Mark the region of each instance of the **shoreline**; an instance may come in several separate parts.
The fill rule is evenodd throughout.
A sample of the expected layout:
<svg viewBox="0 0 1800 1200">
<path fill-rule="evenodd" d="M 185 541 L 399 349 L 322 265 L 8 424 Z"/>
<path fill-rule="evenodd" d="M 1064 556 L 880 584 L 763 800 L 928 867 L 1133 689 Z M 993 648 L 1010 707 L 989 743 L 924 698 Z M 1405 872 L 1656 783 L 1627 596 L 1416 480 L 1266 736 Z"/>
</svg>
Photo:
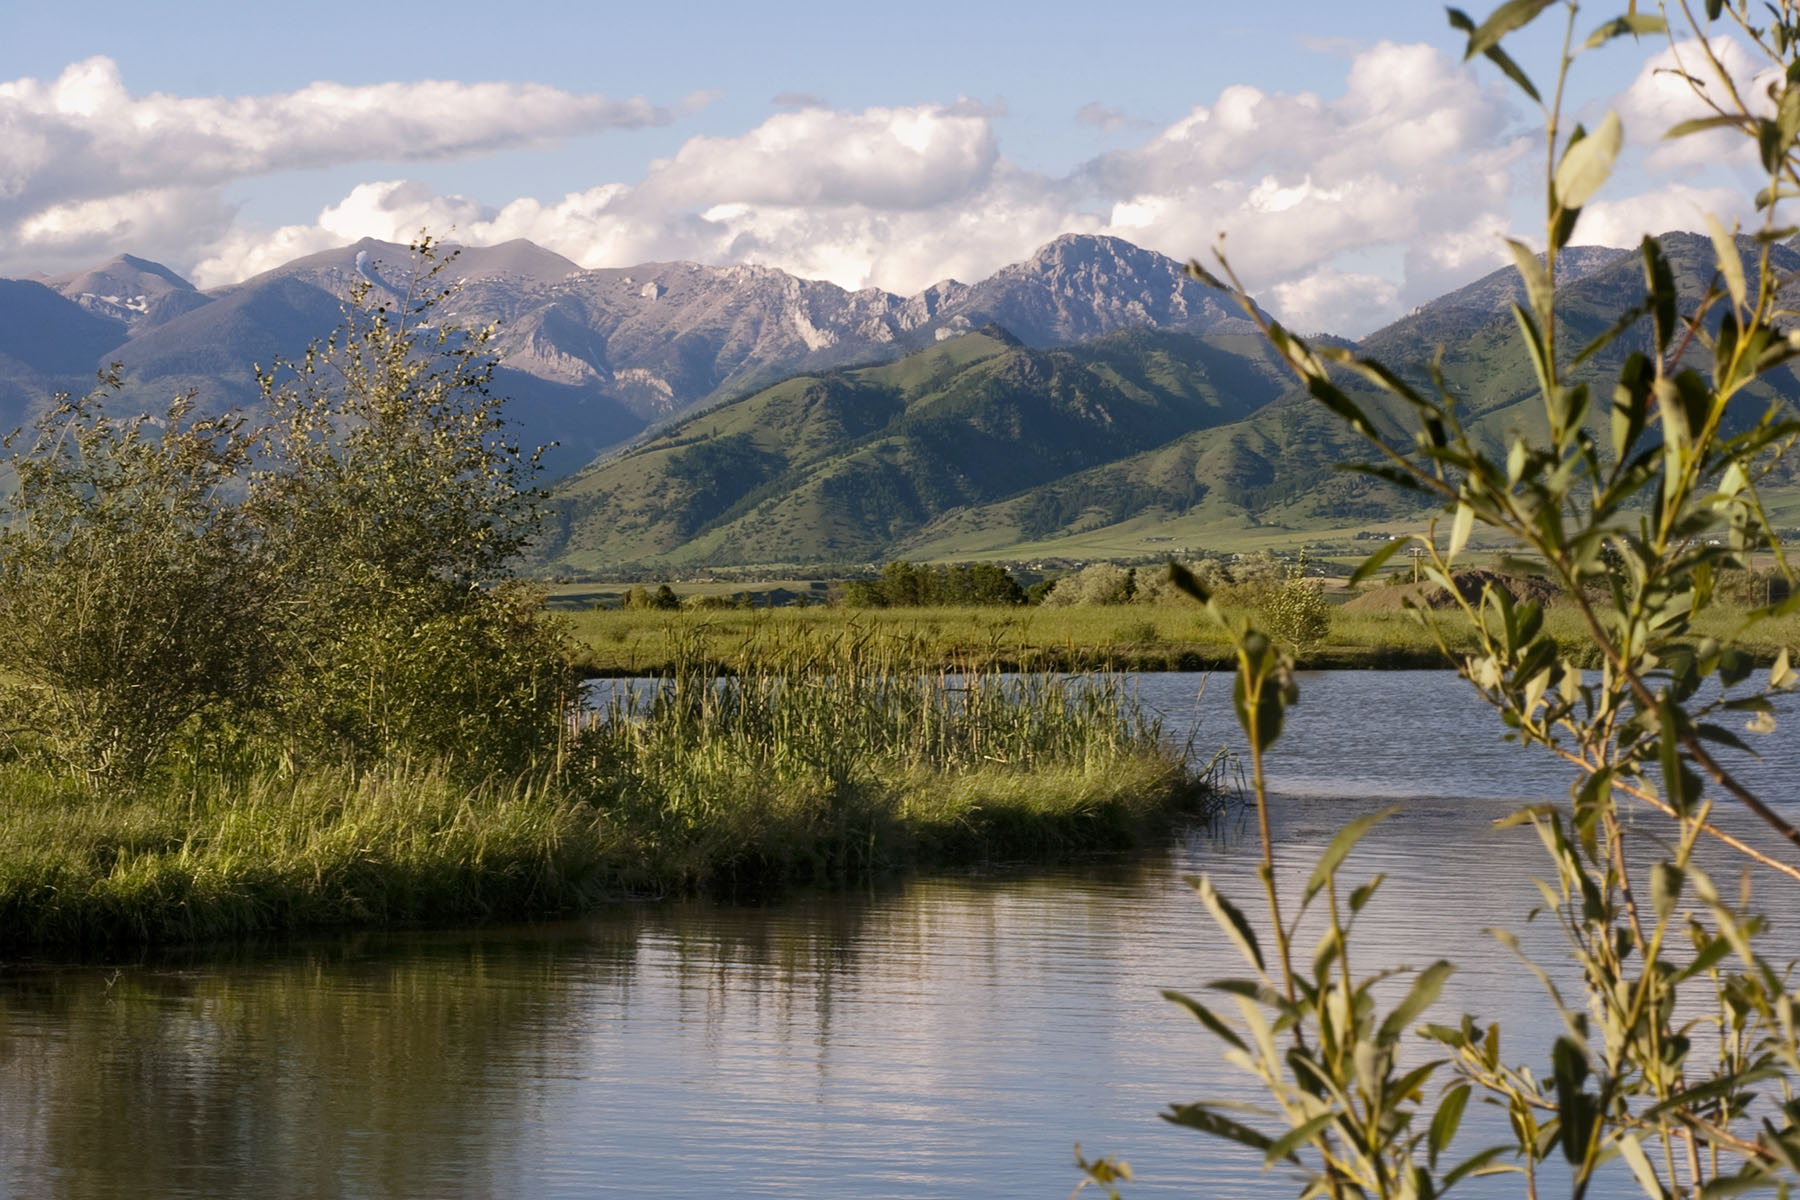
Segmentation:
<svg viewBox="0 0 1800 1200">
<path fill-rule="evenodd" d="M 846 887 L 896 873 L 971 868 L 998 862 L 1044 865 L 1145 846 L 1180 825 L 1222 812 L 1232 800 L 1217 774 L 1170 751 L 1136 751 L 1035 767 L 981 766 L 957 772 L 914 770 L 841 781 L 783 779 L 778 773 L 741 770 L 719 788 L 720 806 L 709 813 L 650 812 L 620 789 L 598 794 L 555 780 L 460 783 L 434 768 L 222 782 L 211 788 L 107 796 L 67 783 L 2 778 L 19 799 L 0 820 L 0 954 L 37 960 L 208 946 L 222 950 L 249 941 L 319 933 L 457 927 L 577 916 L 645 898 L 767 897 L 798 887 Z"/>
</svg>

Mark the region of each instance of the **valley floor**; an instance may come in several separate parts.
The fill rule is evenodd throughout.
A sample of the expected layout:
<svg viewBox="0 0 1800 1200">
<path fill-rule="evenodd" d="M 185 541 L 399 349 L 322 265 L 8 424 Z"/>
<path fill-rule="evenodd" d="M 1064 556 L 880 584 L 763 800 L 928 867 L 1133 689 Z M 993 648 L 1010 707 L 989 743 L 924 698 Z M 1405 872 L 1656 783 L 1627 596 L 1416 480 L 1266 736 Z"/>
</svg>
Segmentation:
<svg viewBox="0 0 1800 1200">
<path fill-rule="evenodd" d="M 1228 669 L 1233 659 L 1229 639 L 1195 604 L 1154 605 L 851 609 L 818 606 L 747 610 L 594 610 L 567 614 L 585 671 L 594 678 L 665 674 L 678 653 L 698 640 L 720 661 L 772 652 L 796 638 L 896 638 L 912 646 L 920 661 L 947 670 L 969 666 L 1022 671 L 1155 671 Z M 1408 611 L 1349 612 L 1333 607 L 1329 636 L 1296 656 L 1302 669 L 1419 669 L 1451 666 L 1430 634 Z M 1695 622 L 1694 635 L 1731 641 L 1768 663 L 1784 648 L 1800 647 L 1800 613 L 1747 625 L 1745 610 L 1716 605 Z M 1574 610 L 1553 604 L 1545 614 L 1546 626 L 1578 663 L 1594 653 Z M 1458 614 L 1441 614 L 1455 651 L 1472 651 L 1475 644 Z"/>
</svg>

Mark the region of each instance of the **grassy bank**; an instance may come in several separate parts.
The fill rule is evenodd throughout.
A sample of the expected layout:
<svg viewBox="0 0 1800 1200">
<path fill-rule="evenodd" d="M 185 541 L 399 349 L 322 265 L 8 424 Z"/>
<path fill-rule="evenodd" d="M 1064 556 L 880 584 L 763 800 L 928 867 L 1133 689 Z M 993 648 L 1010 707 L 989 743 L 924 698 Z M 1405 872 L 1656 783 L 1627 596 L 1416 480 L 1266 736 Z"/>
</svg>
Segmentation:
<svg viewBox="0 0 1800 1200">
<path fill-rule="evenodd" d="M 697 891 L 739 892 L 847 880 L 898 868 L 1046 859 L 1140 844 L 1183 814 L 1204 813 L 1221 801 L 1208 770 L 1190 767 L 1186 747 L 1168 745 L 1119 679 L 1019 682 L 981 671 L 949 676 L 910 669 L 903 643 L 866 637 L 809 639 L 757 646 L 723 664 L 715 648 L 692 639 L 677 650 L 674 675 L 657 687 L 612 691 L 572 734 L 561 761 L 524 779 L 468 782 L 435 765 L 398 763 L 363 772 L 316 770 L 287 778 L 272 768 L 150 782 L 129 791 L 105 790 L 13 764 L 0 766 L 0 943 L 15 949 L 181 942 L 350 926 L 390 926 L 574 913 L 619 899 Z"/>
<path fill-rule="evenodd" d="M 668 673 L 686 640 L 703 635 L 725 661 L 788 640 L 847 635 L 902 640 L 921 661 L 946 667 L 976 662 L 995 669 L 1033 671 L 1136 671 L 1211 670 L 1229 667 L 1232 653 L 1222 631 L 1202 616 L 1196 605 L 1184 604 L 1007 608 L 990 607 L 845 610 L 821 607 L 748 611 L 588 611 L 569 615 L 585 669 L 590 675 L 618 677 Z M 1447 665 L 1435 642 L 1406 611 L 1350 613 L 1333 607 L 1329 636 L 1299 656 L 1303 669 L 1433 668 Z M 1800 614 L 1762 622 L 1743 632 L 1743 610 L 1720 606 L 1707 610 L 1695 623 L 1695 636 L 1728 637 L 1767 662 L 1783 648 L 1800 646 Z M 1553 604 L 1545 613 L 1546 628 L 1578 658 L 1591 652 L 1591 643 L 1574 610 Z M 1466 634 L 1456 642 L 1463 650 L 1474 649 Z M 1455 629 L 1461 618 L 1446 614 L 1446 627 Z"/>
</svg>

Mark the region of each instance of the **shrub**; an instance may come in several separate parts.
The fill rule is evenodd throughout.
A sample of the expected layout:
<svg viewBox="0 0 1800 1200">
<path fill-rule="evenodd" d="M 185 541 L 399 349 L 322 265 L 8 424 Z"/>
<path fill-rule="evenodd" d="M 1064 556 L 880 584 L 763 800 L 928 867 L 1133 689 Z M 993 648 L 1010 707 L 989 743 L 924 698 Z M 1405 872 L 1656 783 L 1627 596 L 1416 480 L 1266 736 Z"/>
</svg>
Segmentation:
<svg viewBox="0 0 1800 1200">
<path fill-rule="evenodd" d="M 385 299 L 365 280 L 353 288 L 340 329 L 300 360 L 256 371 L 271 418 L 262 466 L 251 479 L 249 510 L 260 524 L 283 582 L 284 614 L 279 626 L 274 721 L 293 750 L 362 760 L 422 751 L 513 763 L 549 749 L 560 734 L 567 683 L 559 628 L 514 589 L 491 587 L 538 530 L 542 495 L 532 484 L 539 461 L 511 440 L 500 399 L 491 394 L 493 329 L 463 329 L 436 310 L 453 291 L 438 280 L 451 258 L 440 258 L 428 238 L 417 243 L 406 292 Z"/>
<path fill-rule="evenodd" d="M 1330 609 L 1323 597 L 1320 581 L 1306 576 L 1306 556 L 1302 552 L 1297 562 L 1288 566 L 1283 581 L 1267 588 L 1258 606 L 1258 617 L 1261 629 L 1296 653 L 1303 653 L 1324 639 L 1330 633 Z"/>
<path fill-rule="evenodd" d="M 225 498 L 251 446 L 239 419 L 196 416 L 190 398 L 176 399 L 161 417 L 110 418 L 103 407 L 119 384 L 113 375 L 99 391 L 82 399 L 62 398 L 31 430 L 7 436 L 5 465 L 17 483 L 6 499 L 0 545 L 0 698 L 13 744 L 46 755 L 79 772 L 109 778 L 135 778 L 156 763 L 205 716 L 254 703 L 261 695 L 272 597 L 269 565 L 240 507 Z"/>
<path fill-rule="evenodd" d="M 1172 582 L 1167 571 L 1158 569 L 1137 572 L 1134 602 L 1152 604 L 1186 602 L 1185 594 Z M 1230 581 L 1221 561 L 1209 557 L 1185 564 L 1185 569 L 1211 589 L 1216 590 Z"/>
<path fill-rule="evenodd" d="M 1191 273 L 1233 294 L 1309 392 L 1366 442 L 1376 476 L 1440 503 L 1449 527 L 1419 539 L 1428 577 L 1452 594 L 1452 611 L 1419 610 L 1420 620 L 1515 740 L 1556 754 L 1573 772 L 1567 803 L 1533 805 L 1508 819 L 1533 826 L 1550 860 L 1540 910 L 1564 934 L 1584 995 L 1568 1002 L 1529 959 L 1558 1013 L 1546 1062 L 1521 1060 L 1516 1035 L 1478 1013 L 1421 1025 L 1454 966 L 1443 959 L 1412 972 L 1404 989 L 1350 948 L 1354 923 L 1382 879 L 1352 888 L 1338 879 L 1348 853 L 1383 813 L 1360 817 L 1337 833 L 1309 875 L 1275 863 L 1263 763 L 1300 691 L 1291 659 L 1249 622 L 1229 617 L 1191 574 L 1178 578 L 1236 638 L 1235 710 L 1246 737 L 1259 819 L 1264 920 L 1256 923 L 1202 877 L 1195 890 L 1253 977 L 1216 983 L 1238 1002 L 1233 1014 L 1169 993 L 1223 1041 L 1273 1104 L 1247 1106 L 1240 1095 L 1174 1106 L 1170 1121 L 1242 1143 L 1267 1164 L 1283 1159 L 1305 1196 L 1436 1197 L 1475 1173 L 1519 1171 L 1524 1195 L 1542 1195 L 1551 1173 L 1567 1173 L 1567 1194 L 1583 1197 L 1609 1161 L 1651 1198 L 1791 1192 L 1800 1160 L 1800 1024 L 1791 971 L 1757 948 L 1767 918 L 1750 908 L 1750 862 L 1800 883 L 1800 870 L 1741 832 L 1761 820 L 1772 848 L 1793 853 L 1800 830 L 1734 775 L 1727 752 L 1775 729 L 1776 695 L 1800 683 L 1784 649 L 1765 675 L 1733 644 L 1693 635 L 1693 619 L 1713 603 L 1718 572 L 1747 570 L 1751 554 L 1778 547 L 1756 487 L 1800 433 L 1792 407 L 1748 389 L 1800 358 L 1773 249 L 1792 236 L 1776 206 L 1800 177 L 1800 11 L 1733 0 L 1678 7 L 1694 37 L 1676 48 L 1689 61 L 1673 73 L 1705 116 L 1667 131 L 1672 136 L 1734 130 L 1750 139 L 1763 168 L 1762 228 L 1740 240 L 1709 217 L 1714 262 L 1693 273 L 1650 237 L 1639 246 L 1643 291 L 1621 297 L 1617 320 L 1558 312 L 1558 260 L 1625 141 L 1617 113 L 1569 129 L 1560 108 L 1574 59 L 1619 37 L 1666 34 L 1668 23 L 1637 8 L 1576 38 L 1576 4 L 1554 6 L 1566 20 L 1553 86 L 1536 87 L 1501 42 L 1554 7 L 1539 0 L 1508 0 L 1480 24 L 1453 8 L 1450 20 L 1542 111 L 1548 166 L 1543 251 L 1510 239 L 1521 301 L 1512 307 L 1520 376 L 1534 380 L 1533 411 L 1495 449 L 1462 422 L 1480 407 L 1435 369 L 1378 363 L 1349 348 L 1309 345 L 1259 313 L 1220 252 L 1221 278 L 1194 264 Z M 1539 561 L 1585 629 L 1595 673 L 1558 641 L 1541 606 L 1491 582 L 1475 597 L 1456 590 L 1452 571 L 1478 526 L 1510 554 Z M 1512 1141 L 1462 1158 L 1452 1143 L 1472 1097 L 1506 1112 Z M 1745 859 L 1741 894 L 1715 884 L 1697 846 L 1706 837 Z M 1765 57 L 1733 81 L 1718 46 Z M 1115 1162 L 1081 1163 L 1102 1187 L 1121 1175 Z M 1402 544 L 1377 550 L 1351 580 L 1373 574 Z M 1295 954 L 1299 930 L 1323 930 L 1310 955 Z M 1434 1043 L 1429 1060 L 1406 1047 L 1414 1033 Z"/>
<path fill-rule="evenodd" d="M 1135 592 L 1135 572 L 1109 563 L 1099 563 L 1088 566 L 1075 574 L 1061 578 L 1044 598 L 1043 603 L 1050 606 L 1088 605 L 1111 605 L 1129 603 Z"/>
</svg>

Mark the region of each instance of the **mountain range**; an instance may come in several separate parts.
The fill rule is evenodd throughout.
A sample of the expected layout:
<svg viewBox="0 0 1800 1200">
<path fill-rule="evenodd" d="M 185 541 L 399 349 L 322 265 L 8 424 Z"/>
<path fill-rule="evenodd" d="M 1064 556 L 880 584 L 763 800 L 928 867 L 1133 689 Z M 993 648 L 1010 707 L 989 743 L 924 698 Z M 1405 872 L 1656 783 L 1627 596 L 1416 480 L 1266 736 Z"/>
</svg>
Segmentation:
<svg viewBox="0 0 1800 1200">
<path fill-rule="evenodd" d="M 1224 329 L 1195 335 L 1140 327 L 1069 346 L 1033 349 L 995 325 L 882 366 L 802 375 L 675 423 L 625 453 L 591 467 L 563 485 L 561 517 L 545 547 L 545 561 L 572 573 L 638 563 L 651 568 L 911 559 L 1136 556 L 1216 542 L 1222 531 L 1338 531 L 1416 523 L 1425 511 L 1414 497 L 1342 466 L 1369 458 L 1367 445 L 1280 368 L 1261 337 Z M 1477 441 L 1501 454 L 1514 431 L 1543 432 L 1544 414 L 1511 305 L 1525 300 L 1518 272 L 1509 266 L 1440 298 L 1362 340 L 1357 347 L 1428 389 L 1433 362 L 1459 401 L 1462 421 Z M 1559 330 L 1565 345 L 1584 346 L 1644 295 L 1643 266 L 1636 252 L 1582 246 L 1559 262 Z M 1713 279 L 1714 251 L 1708 238 L 1673 232 L 1661 239 L 1686 309 Z M 1348 377 L 1343 381 L 1379 430 L 1405 444 L 1414 425 L 1407 404 Z M 1626 353 L 1648 346 L 1642 322 L 1575 371 L 1604 397 Z M 1783 367 L 1734 401 L 1744 418 L 1756 416 L 1775 398 L 1800 399 L 1800 376 Z M 1800 251 L 1777 245 L 1771 263 L 1785 278 L 1800 273 Z M 1800 496 L 1785 468 L 1765 482 Z M 1706 370 L 1705 348 L 1695 344 L 1686 363 Z"/>
<path fill-rule="evenodd" d="M 1338 469 L 1364 452 L 1355 437 L 1286 376 L 1249 320 L 1167 258 L 1113 238 L 1067 235 L 977 284 L 944 281 L 910 297 L 795 278 L 772 268 L 663 263 L 590 271 L 527 241 L 458 251 L 453 316 L 468 324 L 498 323 L 498 384 L 526 443 L 559 443 L 546 462 L 562 482 L 539 566 L 560 571 L 921 558 L 1151 552 L 1165 543 L 1197 544 L 1223 527 L 1346 528 L 1408 516 L 1408 501 L 1387 487 Z M 203 292 L 163 266 L 127 255 L 77 275 L 0 282 L 0 429 L 27 421 L 57 390 L 83 390 L 104 363 L 123 363 L 129 404 L 157 405 L 190 388 L 211 408 L 255 404 L 254 364 L 299 355 L 340 320 L 342 298 L 365 272 L 389 291 L 404 290 L 411 265 L 407 247 L 367 241 L 299 259 L 244 282 Z M 1510 266 L 1439 298 L 1362 340 L 1358 348 L 1423 381 L 1432 359 L 1467 401 L 1466 422 L 1490 447 L 1537 421 L 1534 380 L 1509 311 L 1524 289 Z M 1644 293 L 1636 253 L 1578 246 L 1558 258 L 1566 345 L 1586 341 Z M 1714 270 L 1708 239 L 1672 233 L 1662 239 L 1686 299 L 1697 297 Z M 1359 396 L 1378 426 L 1399 433 L 1411 414 L 1366 388 Z M 1634 331 L 1582 368 L 1599 383 L 1644 335 Z M 1800 382 L 1784 371 L 1745 401 L 1800 394 Z M 1779 245 L 1773 265 L 1785 275 L 1800 271 L 1800 252 Z"/>
<path fill-rule="evenodd" d="M 547 459 L 553 475 L 570 472 L 659 423 L 800 372 L 891 359 L 993 322 L 1032 347 L 1075 342 L 1139 324 L 1199 333 L 1250 327 L 1214 293 L 1185 276 L 1177 262 L 1116 239 L 1070 235 L 973 285 L 948 279 L 906 298 L 873 288 L 854 291 L 759 266 L 711 267 L 682 262 L 590 270 L 526 241 L 460 249 L 449 274 L 460 282 L 453 310 L 465 324 L 498 323 L 499 389 L 510 396 L 526 442 L 558 443 Z M 0 282 L 0 427 L 22 423 L 57 390 L 84 391 L 100 366 L 123 364 L 130 404 L 153 405 L 190 388 L 210 407 L 251 406 L 257 399 L 252 364 L 297 357 L 339 321 L 341 299 L 359 279 L 359 258 L 389 292 L 405 289 L 412 266 L 408 247 L 368 240 L 302 258 L 245 281 L 203 293 L 161 265 L 127 255 L 79 274 Z"/>
</svg>

